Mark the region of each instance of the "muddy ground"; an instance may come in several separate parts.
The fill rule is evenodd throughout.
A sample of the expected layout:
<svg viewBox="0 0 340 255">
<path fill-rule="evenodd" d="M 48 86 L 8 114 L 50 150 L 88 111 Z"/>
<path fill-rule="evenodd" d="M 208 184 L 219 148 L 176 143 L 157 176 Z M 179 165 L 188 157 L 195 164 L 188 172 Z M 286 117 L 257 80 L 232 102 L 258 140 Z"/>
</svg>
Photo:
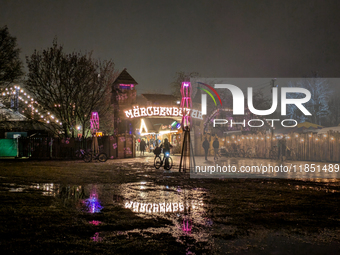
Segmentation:
<svg viewBox="0 0 340 255">
<path fill-rule="evenodd" d="M 175 166 L 171 172 L 153 169 L 152 160 L 111 160 L 105 163 L 85 163 L 81 161 L 0 161 L 0 238 L 1 254 L 25 254 L 29 253 L 42 254 L 340 254 L 340 218 L 339 213 L 340 184 L 337 179 L 300 180 L 286 179 L 190 179 L 189 173 L 179 173 Z M 160 205 L 164 203 L 172 205 L 162 211 Z"/>
</svg>

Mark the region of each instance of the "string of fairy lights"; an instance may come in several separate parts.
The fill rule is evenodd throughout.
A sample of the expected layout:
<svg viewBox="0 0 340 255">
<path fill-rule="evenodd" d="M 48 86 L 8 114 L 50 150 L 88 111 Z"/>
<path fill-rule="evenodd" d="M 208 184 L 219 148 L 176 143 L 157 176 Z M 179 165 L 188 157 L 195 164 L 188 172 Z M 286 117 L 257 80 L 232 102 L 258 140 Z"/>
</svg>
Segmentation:
<svg viewBox="0 0 340 255">
<path fill-rule="evenodd" d="M 23 108 L 22 113 L 27 112 L 31 114 L 35 114 L 39 116 L 41 121 L 43 121 L 49 124 L 49 123 L 54 122 L 57 124 L 62 125 L 62 122 L 57 119 L 53 114 L 49 112 L 44 110 L 37 101 L 35 101 L 33 97 L 28 94 L 24 89 L 19 86 L 15 85 L 17 86 L 6 88 L 1 91 L 1 96 L 16 96 L 18 100 L 19 100 L 28 107 Z M 54 106 L 57 107 L 57 105 Z"/>
<path fill-rule="evenodd" d="M 23 114 L 26 111 L 32 114 L 32 113 L 36 114 L 40 117 L 41 121 L 48 123 L 54 122 L 57 124 L 62 125 L 62 122 L 57 119 L 53 114 L 49 112 L 44 110 L 39 103 L 22 88 L 19 86 L 15 86 L 3 89 L 0 93 L 1 96 L 18 96 L 16 97 L 28 107 L 22 110 Z M 267 136 L 265 137 L 253 136 L 253 135 L 237 137 L 234 135 L 229 139 L 221 139 L 224 141 L 226 140 L 227 143 L 232 143 L 232 142 L 236 143 L 240 142 L 244 140 L 260 140 L 264 141 L 265 139 L 270 140 L 270 139 L 275 140 L 284 138 L 287 139 L 292 139 L 291 135 L 277 135 L 274 137 Z M 329 136 L 330 141 L 336 141 L 335 137 L 327 134 L 315 135 L 309 134 L 307 139 L 302 136 L 304 135 L 295 134 L 295 139 L 299 139 L 300 136 L 300 143 L 305 142 L 308 138 L 313 139 L 317 142 L 327 138 Z M 230 109 L 223 109 L 226 111 L 230 111 Z M 55 104 L 54 107 L 61 107 Z M 265 118 L 264 120 L 268 122 Z"/>
<path fill-rule="evenodd" d="M 291 135 L 284 135 L 286 136 L 280 135 L 276 135 L 275 137 L 265 136 L 267 137 L 260 136 L 262 137 L 256 136 L 250 136 L 252 135 L 246 136 L 241 136 L 241 137 L 233 135 L 232 137 L 231 135 L 231 139 L 225 138 L 222 139 L 222 141 L 226 141 L 229 145 L 229 143 L 234 143 L 243 142 L 243 140 L 260 140 L 264 141 L 265 139 L 268 140 L 273 140 L 282 139 L 284 138 L 288 140 L 292 138 Z M 326 138 L 330 135 L 326 134 L 314 134 L 316 135 L 309 134 L 307 139 L 303 137 L 305 136 L 302 135 L 296 134 L 292 137 L 295 137 L 295 139 L 299 139 L 300 136 L 300 140 L 299 140 L 301 143 L 307 141 L 308 138 L 313 139 L 313 137 L 316 142 L 323 140 L 321 139 L 328 139 Z M 331 136 L 329 138 L 332 142 L 336 140 L 335 137 Z"/>
</svg>

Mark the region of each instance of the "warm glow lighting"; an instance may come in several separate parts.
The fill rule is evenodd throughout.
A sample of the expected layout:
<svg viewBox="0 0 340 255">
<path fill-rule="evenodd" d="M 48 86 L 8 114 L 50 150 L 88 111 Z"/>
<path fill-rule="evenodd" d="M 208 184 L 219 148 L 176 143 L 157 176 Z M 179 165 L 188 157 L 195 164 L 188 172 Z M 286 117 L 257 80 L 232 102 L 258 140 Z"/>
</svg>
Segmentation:
<svg viewBox="0 0 340 255">
<path fill-rule="evenodd" d="M 183 107 L 165 107 L 157 106 L 151 107 L 153 106 L 145 107 L 140 107 L 137 105 L 130 109 L 124 111 L 124 112 L 127 118 L 135 118 L 152 116 L 169 117 L 183 117 L 183 115 L 187 116 L 191 116 L 192 118 L 203 119 L 202 112 L 197 110 Z"/>
<path fill-rule="evenodd" d="M 142 133 L 143 127 L 145 131 L 147 134 L 148 130 L 145 123 L 144 119 L 141 119 L 140 131 L 141 131 Z"/>
<path fill-rule="evenodd" d="M 173 131 L 167 130 L 169 131 L 159 131 L 159 134 L 164 134 L 175 133 L 179 131 Z"/>
</svg>

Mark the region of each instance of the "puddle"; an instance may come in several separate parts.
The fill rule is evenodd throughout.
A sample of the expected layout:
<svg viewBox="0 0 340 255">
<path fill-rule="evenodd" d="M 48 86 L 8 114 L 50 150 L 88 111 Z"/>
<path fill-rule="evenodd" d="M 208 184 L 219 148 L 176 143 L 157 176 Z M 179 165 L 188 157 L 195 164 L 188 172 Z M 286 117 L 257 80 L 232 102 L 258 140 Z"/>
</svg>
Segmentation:
<svg viewBox="0 0 340 255">
<path fill-rule="evenodd" d="M 222 200 L 218 200 L 218 190 L 209 190 L 201 188 L 195 188 L 188 186 L 158 185 L 148 181 L 142 181 L 133 183 L 113 184 L 64 185 L 52 183 L 35 183 L 28 185 L 20 185 L 13 183 L 1 183 L 0 192 L 20 193 L 29 192 L 35 192 L 44 196 L 53 196 L 61 207 L 72 208 L 80 214 L 85 223 L 93 229 L 87 240 L 94 242 L 116 242 L 121 239 L 128 240 L 146 240 L 162 238 L 167 242 L 170 237 L 178 243 L 187 247 L 187 254 L 194 253 L 196 245 L 201 245 L 200 251 L 208 251 L 212 249 L 218 253 L 225 252 L 242 253 L 250 248 L 269 247 L 272 252 L 277 252 L 274 242 L 283 247 L 287 242 L 293 247 L 304 247 L 313 240 L 312 237 L 287 235 L 282 231 L 274 232 L 259 225 L 259 229 L 241 229 L 229 215 L 238 218 L 238 214 L 231 215 L 227 211 L 239 201 L 231 202 L 233 198 L 226 198 L 228 194 Z M 322 192 L 338 193 L 339 181 L 334 179 L 319 184 L 301 183 L 284 184 L 291 185 L 291 190 L 308 190 Z M 119 223 L 120 218 L 114 219 L 108 218 L 118 216 L 117 212 L 131 215 L 132 225 L 128 222 Z M 257 206 L 252 200 L 241 206 L 239 211 L 247 207 Z M 116 219 L 118 226 L 114 231 L 110 229 Z M 275 181 L 268 181 L 266 185 L 280 185 Z M 217 213 L 215 208 L 221 208 L 227 212 Z M 325 232 L 324 237 L 326 241 L 330 234 Z M 315 235 L 316 240 L 320 240 L 320 236 Z M 138 221 L 137 227 L 133 227 L 136 221 Z M 253 185 L 265 185 L 263 183 Z M 241 231 L 247 231 L 246 235 Z"/>
<path fill-rule="evenodd" d="M 47 196 L 56 196 L 59 192 L 59 184 L 49 183 L 39 183 L 28 185 L 21 185 L 13 183 L 2 183 L 0 189 L 0 191 L 17 192 L 27 192 L 40 191 L 42 195 Z"/>
</svg>

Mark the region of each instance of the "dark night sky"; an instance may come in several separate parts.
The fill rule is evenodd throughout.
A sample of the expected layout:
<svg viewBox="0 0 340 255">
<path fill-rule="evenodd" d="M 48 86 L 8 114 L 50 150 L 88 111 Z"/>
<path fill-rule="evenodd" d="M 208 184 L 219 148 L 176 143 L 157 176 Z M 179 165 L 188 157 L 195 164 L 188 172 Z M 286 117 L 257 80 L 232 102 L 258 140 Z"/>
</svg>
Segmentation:
<svg viewBox="0 0 340 255">
<path fill-rule="evenodd" d="M 169 85 L 173 80 L 177 71 L 197 71 L 204 77 L 301 77 L 316 69 L 323 77 L 340 77 L 340 29 L 340 1 L 264 1 L 205 1 L 197 0 L 165 1 L 161 0 L 143 1 L 74 1 L 51 0 L 41 1 L 32 1 L 0 0 L 0 26 L 7 25 L 11 34 L 17 37 L 19 46 L 22 50 L 21 57 L 32 54 L 34 49 L 43 49 L 52 45 L 53 38 L 57 36 L 59 42 L 63 44 L 67 51 L 94 51 L 94 56 L 103 59 L 113 59 L 118 69 L 126 68 L 139 84 L 138 92 L 171 92 Z"/>
</svg>

